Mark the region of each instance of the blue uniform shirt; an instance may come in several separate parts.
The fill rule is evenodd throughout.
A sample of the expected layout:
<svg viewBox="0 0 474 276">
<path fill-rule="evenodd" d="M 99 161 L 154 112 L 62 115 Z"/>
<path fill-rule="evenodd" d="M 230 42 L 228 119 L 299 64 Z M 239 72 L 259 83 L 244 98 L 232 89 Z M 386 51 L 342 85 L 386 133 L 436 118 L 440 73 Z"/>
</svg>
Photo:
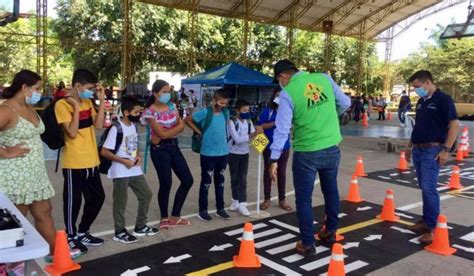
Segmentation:
<svg viewBox="0 0 474 276">
<path fill-rule="evenodd" d="M 276 110 L 273 110 L 268 107 L 266 107 L 260 116 L 260 121 L 259 119 L 258 125 L 260 125 L 268 123 L 273 122 L 276 120 L 277 112 Z M 267 136 L 270 142 L 268 146 L 269 148 L 273 142 L 273 139 L 274 131 L 276 128 L 274 125 L 274 127 L 264 130 L 265 135 Z M 288 139 L 285 144 L 283 148 L 283 150 L 287 150 L 291 147 L 289 134 Z"/>
<path fill-rule="evenodd" d="M 445 143 L 447 138 L 449 122 L 458 118 L 458 117 L 454 103 L 450 96 L 437 89 L 431 97 L 421 98 L 418 101 L 416 107 L 416 114 L 415 125 L 411 137 L 412 144 L 429 143 Z"/>
</svg>

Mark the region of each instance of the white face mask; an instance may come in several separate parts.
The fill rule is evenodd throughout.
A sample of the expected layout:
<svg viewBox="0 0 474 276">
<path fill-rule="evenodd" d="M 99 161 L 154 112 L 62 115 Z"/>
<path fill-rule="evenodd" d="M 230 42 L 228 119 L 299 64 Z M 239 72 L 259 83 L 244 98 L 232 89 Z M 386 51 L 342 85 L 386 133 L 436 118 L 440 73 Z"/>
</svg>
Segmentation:
<svg viewBox="0 0 474 276">
<path fill-rule="evenodd" d="M 273 101 L 273 103 L 277 104 L 278 106 L 280 103 L 280 98 L 279 97 L 275 97 Z"/>
</svg>

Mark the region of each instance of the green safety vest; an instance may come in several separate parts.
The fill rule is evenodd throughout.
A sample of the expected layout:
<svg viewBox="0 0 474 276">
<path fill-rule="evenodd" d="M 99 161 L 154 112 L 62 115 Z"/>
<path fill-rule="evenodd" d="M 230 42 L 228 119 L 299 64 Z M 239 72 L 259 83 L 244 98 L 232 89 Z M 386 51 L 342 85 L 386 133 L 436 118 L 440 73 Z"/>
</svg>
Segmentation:
<svg viewBox="0 0 474 276">
<path fill-rule="evenodd" d="M 312 74 L 305 72 L 301 72 L 291 77 L 289 84 L 283 88 L 288 94 L 293 104 L 294 150 L 298 152 L 308 152 L 322 150 L 337 145 L 343 140 L 340 131 L 339 122 L 334 93 L 331 83 L 325 75 L 318 73 Z"/>
</svg>

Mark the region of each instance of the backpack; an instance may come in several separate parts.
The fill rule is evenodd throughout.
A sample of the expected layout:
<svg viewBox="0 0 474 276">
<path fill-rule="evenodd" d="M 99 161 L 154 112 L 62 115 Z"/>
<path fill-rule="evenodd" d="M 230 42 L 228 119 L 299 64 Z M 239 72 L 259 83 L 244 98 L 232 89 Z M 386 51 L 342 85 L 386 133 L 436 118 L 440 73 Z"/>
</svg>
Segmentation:
<svg viewBox="0 0 474 276">
<path fill-rule="evenodd" d="M 192 138 L 192 142 L 191 147 L 192 151 L 196 153 L 200 153 L 201 152 L 202 142 L 201 138 L 205 135 L 204 134 L 211 124 L 213 116 L 214 116 L 213 111 L 211 106 L 207 107 L 207 112 L 206 117 L 204 121 L 200 123 L 194 122 L 196 126 L 200 129 L 202 134 L 200 138 L 196 133 L 193 133 Z M 227 126 L 227 122 L 229 118 L 229 112 L 228 108 L 224 108 L 222 111 L 225 119 L 226 125 Z M 227 127 L 226 128 L 227 131 Z"/>
<path fill-rule="evenodd" d="M 102 148 L 106 140 L 111 128 L 114 126 L 117 128 L 117 135 L 114 150 L 110 150 L 114 154 L 116 154 L 120 148 L 121 145 L 123 140 L 123 130 L 121 124 L 118 120 L 115 120 L 110 127 L 107 128 L 101 136 L 100 143 L 99 141 L 98 148 L 100 162 L 99 167 L 99 172 L 103 174 L 107 174 L 113 162 L 100 154 Z"/>
<path fill-rule="evenodd" d="M 42 140 L 49 148 L 53 150 L 57 150 L 57 156 L 55 168 L 55 172 L 58 172 L 60 156 L 61 149 L 65 144 L 65 140 L 64 133 L 62 127 L 58 122 L 55 113 L 55 106 L 59 99 L 50 103 L 43 111 L 40 117 L 45 127 L 45 131 L 40 135 Z"/>
<path fill-rule="evenodd" d="M 235 116 L 232 120 L 232 121 L 234 124 L 236 132 L 238 132 L 239 128 L 239 124 L 237 124 L 237 120 L 238 120 Z M 251 133 L 251 121 L 249 120 L 244 120 L 247 121 L 248 125 L 248 134 L 250 137 Z M 232 141 L 232 138 L 230 134 L 229 133 L 227 141 L 230 142 L 231 139 Z M 235 145 L 235 141 L 234 140 L 232 145 Z"/>
</svg>

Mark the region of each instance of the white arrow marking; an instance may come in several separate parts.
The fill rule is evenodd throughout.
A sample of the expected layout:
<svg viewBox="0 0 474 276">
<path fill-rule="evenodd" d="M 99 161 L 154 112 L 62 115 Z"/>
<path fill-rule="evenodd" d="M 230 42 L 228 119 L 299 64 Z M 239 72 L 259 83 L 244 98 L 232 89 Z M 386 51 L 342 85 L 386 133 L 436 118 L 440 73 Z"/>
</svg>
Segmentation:
<svg viewBox="0 0 474 276">
<path fill-rule="evenodd" d="M 377 176 L 380 178 L 390 180 L 388 179 L 392 179 L 389 177 L 381 176 Z"/>
<path fill-rule="evenodd" d="M 472 242 L 474 242 L 474 232 L 470 232 L 472 233 L 469 233 L 461 237 L 461 239 Z"/>
<path fill-rule="evenodd" d="M 403 183 L 410 184 L 411 182 L 403 180 L 398 179 L 395 181 Z"/>
<path fill-rule="evenodd" d="M 346 250 L 350 248 L 357 247 L 359 247 L 360 243 L 358 242 L 350 242 L 346 243 L 343 247 L 344 250 Z"/>
<path fill-rule="evenodd" d="M 188 254 L 186 254 L 179 256 L 175 257 L 171 257 L 163 263 L 166 264 L 175 263 L 179 263 L 183 260 L 189 258 L 193 257 L 192 256 Z"/>
<path fill-rule="evenodd" d="M 419 236 L 409 240 L 409 242 L 417 244 L 421 244 L 420 243 L 419 239 L 423 236 L 421 235 Z"/>
<path fill-rule="evenodd" d="M 400 228 L 395 226 L 393 226 L 390 228 L 401 232 L 404 233 L 411 234 L 415 234 L 413 235 L 417 234 L 407 229 Z"/>
<path fill-rule="evenodd" d="M 372 207 L 368 206 L 364 206 L 366 207 L 359 207 L 358 206 L 357 211 L 364 211 L 372 209 Z"/>
<path fill-rule="evenodd" d="M 212 247 L 209 251 L 223 251 L 227 248 L 232 247 L 233 245 L 229 243 L 226 243 L 228 244 L 224 244 L 219 246 L 216 245 Z"/>
<path fill-rule="evenodd" d="M 363 239 L 369 241 L 378 240 L 376 239 L 381 240 L 383 235 L 370 235 L 367 237 Z"/>
<path fill-rule="evenodd" d="M 338 218 L 342 218 L 343 217 L 348 215 L 344 213 L 340 213 L 338 216 Z"/>
<path fill-rule="evenodd" d="M 394 173 L 390 174 L 390 176 L 398 176 L 400 174 L 398 173 Z"/>
<path fill-rule="evenodd" d="M 474 248 L 470 247 L 465 247 L 457 244 L 453 244 L 453 247 L 463 250 L 467 252 L 474 253 Z"/>
<path fill-rule="evenodd" d="M 408 218 L 409 219 L 413 219 L 414 217 L 401 213 L 399 213 L 395 212 L 396 215 L 402 217 Z"/>
<path fill-rule="evenodd" d="M 147 271 L 151 269 L 151 268 L 147 266 L 145 266 L 131 270 L 129 268 L 128 270 L 120 274 L 122 276 L 135 276 L 139 273 Z"/>
</svg>

